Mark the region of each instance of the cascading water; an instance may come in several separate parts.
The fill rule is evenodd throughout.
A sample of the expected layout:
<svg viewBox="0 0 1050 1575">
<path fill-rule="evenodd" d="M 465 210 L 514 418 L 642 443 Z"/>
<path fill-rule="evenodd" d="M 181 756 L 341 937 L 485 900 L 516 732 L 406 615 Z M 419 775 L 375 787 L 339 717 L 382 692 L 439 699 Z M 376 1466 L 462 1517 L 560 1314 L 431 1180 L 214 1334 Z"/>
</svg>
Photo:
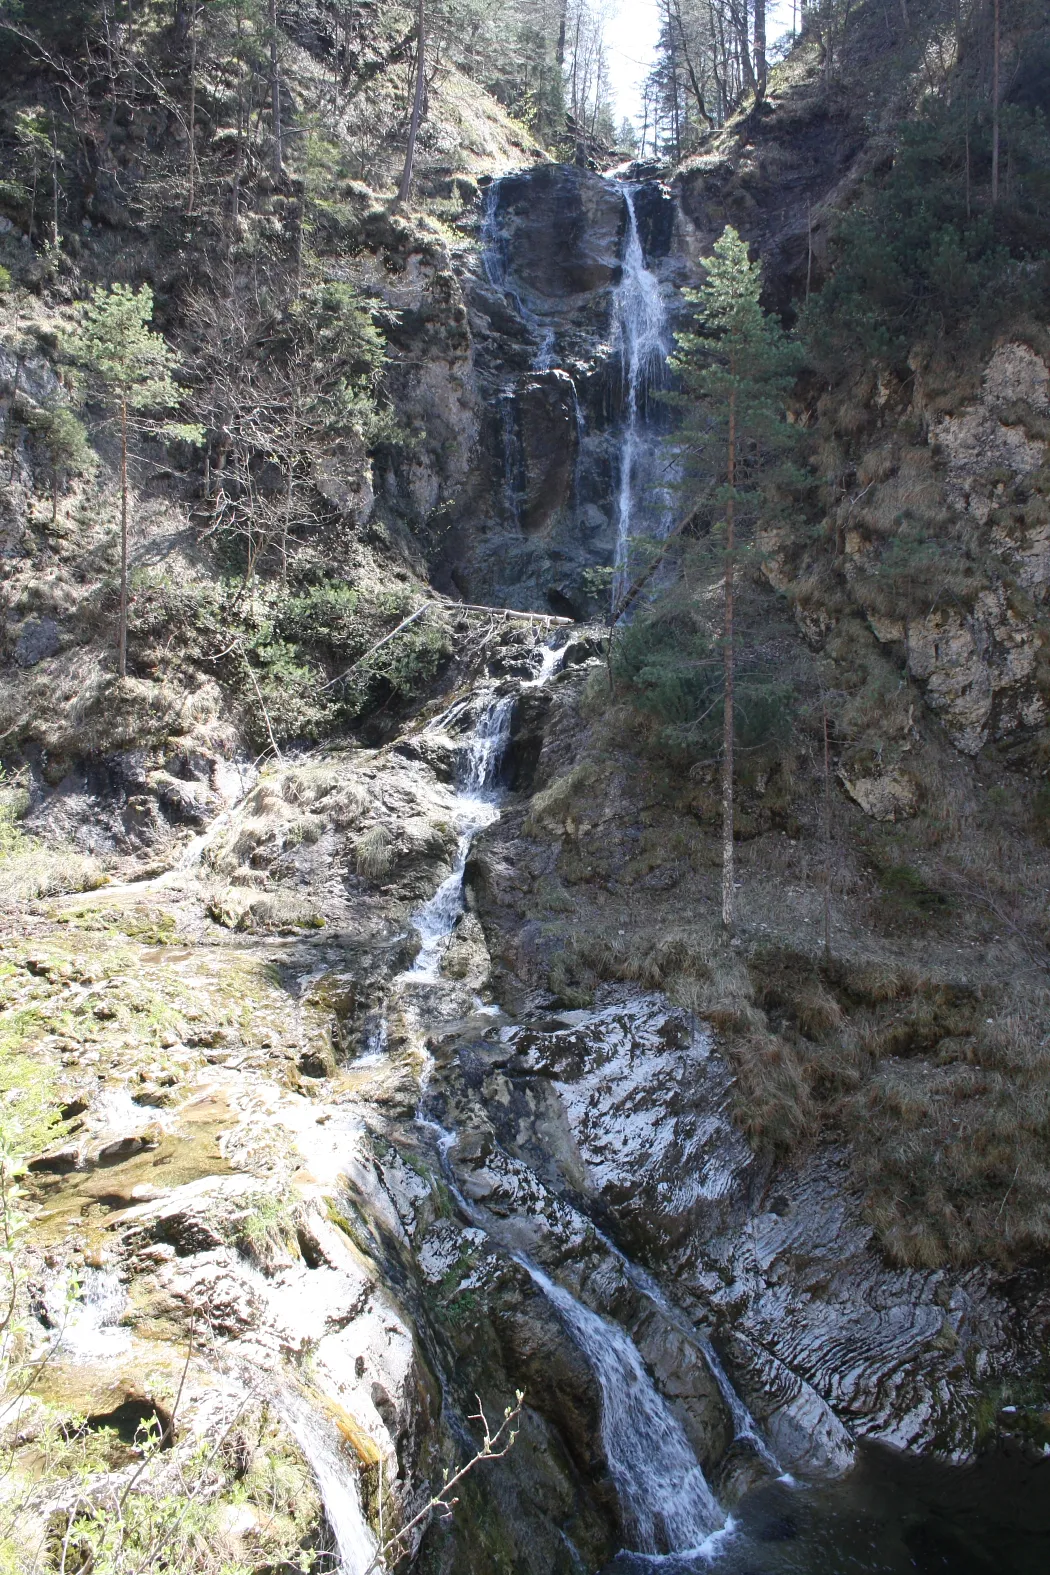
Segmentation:
<svg viewBox="0 0 1050 1575">
<path fill-rule="evenodd" d="M 440 976 L 440 964 L 456 924 L 464 909 L 463 881 L 470 848 L 478 832 L 498 819 L 499 809 L 494 789 L 499 767 L 509 737 L 514 695 L 492 697 L 484 706 L 464 752 L 462 780 L 459 792 L 457 849 L 451 873 L 432 896 L 412 918 L 422 943 L 414 964 L 399 977 L 405 982 L 436 983 Z"/>
<path fill-rule="evenodd" d="M 399 976 L 401 982 L 432 984 L 439 982 L 441 960 L 464 908 L 463 881 L 469 852 L 476 835 L 499 818 L 498 774 L 509 739 L 516 693 L 491 695 L 484 701 L 461 758 L 460 784 L 458 794 L 458 843 L 452 871 L 431 898 L 413 916 L 412 921 L 421 939 L 421 948 L 412 967 Z M 521 690 L 543 686 L 557 668 L 560 652 L 547 644 L 540 648 L 540 667 L 537 676 L 520 684 Z M 446 724 L 463 713 L 464 703 L 456 702 L 432 726 Z"/>
<path fill-rule="evenodd" d="M 602 1391 L 602 1437 L 606 1458 L 620 1498 L 628 1536 L 635 1551 L 646 1553 L 681 1553 L 697 1549 L 723 1524 L 724 1516 L 706 1481 L 681 1426 L 649 1378 L 634 1343 L 620 1327 L 593 1313 L 522 1255 L 517 1259 L 556 1309 L 589 1359 Z"/>
<path fill-rule="evenodd" d="M 783 1475 L 780 1464 L 760 1433 L 753 1417 L 736 1391 L 711 1342 L 706 1336 L 699 1336 L 678 1309 L 672 1305 L 654 1278 L 645 1270 L 628 1258 L 606 1234 L 595 1226 L 595 1233 L 617 1258 L 629 1280 L 686 1338 L 700 1349 L 715 1380 L 732 1419 L 735 1439 L 750 1443 L 759 1459 L 777 1476 Z"/>
<path fill-rule="evenodd" d="M 131 1345 L 130 1335 L 120 1322 L 128 1303 L 127 1290 L 114 1270 L 85 1268 L 77 1285 L 64 1277 L 54 1282 L 45 1298 L 50 1326 L 54 1331 L 54 1344 L 57 1351 L 80 1360 L 102 1360 L 124 1354 Z"/>
<path fill-rule="evenodd" d="M 617 503 L 617 535 L 614 564 L 613 601 L 614 608 L 629 586 L 631 538 L 636 534 L 665 535 L 670 523 L 670 493 L 665 477 L 659 476 L 659 438 L 646 430 L 650 394 L 662 378 L 670 344 L 666 305 L 657 278 L 647 267 L 637 221 L 635 189 L 625 184 L 626 225 L 621 278 L 615 301 L 615 332 L 621 363 L 625 397 L 625 411 Z"/>
<path fill-rule="evenodd" d="M 702 1546 L 726 1520 L 704 1477 L 682 1427 L 646 1373 L 639 1351 L 627 1333 L 618 1325 L 591 1311 L 519 1251 L 512 1255 L 555 1308 L 587 1358 L 599 1382 L 602 1397 L 601 1420 L 603 1446 L 624 1514 L 625 1530 L 636 1552 L 652 1554 L 693 1552 Z M 415 1120 L 435 1137 L 442 1168 L 452 1196 L 472 1224 L 498 1239 L 484 1210 L 468 1202 L 457 1183 L 449 1156 L 458 1136 L 419 1111 Z"/>
<path fill-rule="evenodd" d="M 339 1565 L 332 1575 L 367 1575 L 368 1571 L 385 1569 L 385 1564 L 376 1563 L 378 1544 L 364 1516 L 357 1479 L 343 1456 L 335 1435 L 319 1414 L 298 1395 L 285 1392 L 278 1400 L 278 1409 L 311 1467 L 323 1502 L 326 1518 L 336 1543 Z"/>
</svg>

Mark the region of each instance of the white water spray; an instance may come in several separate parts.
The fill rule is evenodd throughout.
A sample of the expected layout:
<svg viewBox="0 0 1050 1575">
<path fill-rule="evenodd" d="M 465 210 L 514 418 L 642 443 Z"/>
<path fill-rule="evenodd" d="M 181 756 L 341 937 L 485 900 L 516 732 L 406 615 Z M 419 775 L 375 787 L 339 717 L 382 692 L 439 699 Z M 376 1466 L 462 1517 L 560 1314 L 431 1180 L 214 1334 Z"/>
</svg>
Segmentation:
<svg viewBox="0 0 1050 1575">
<path fill-rule="evenodd" d="M 278 1403 L 281 1414 L 311 1467 L 322 1499 L 326 1518 L 336 1542 L 339 1564 L 333 1575 L 365 1575 L 369 1570 L 386 1568 L 375 1563 L 378 1544 L 364 1516 L 356 1475 L 344 1458 L 332 1429 L 300 1396 L 284 1393 Z"/>
<path fill-rule="evenodd" d="M 514 695 L 491 698 L 482 711 L 464 751 L 461 787 L 458 796 L 458 841 L 452 871 L 430 899 L 413 916 L 412 922 L 421 937 L 421 948 L 412 967 L 398 977 L 404 982 L 438 983 L 441 962 L 464 907 L 463 881 L 470 849 L 478 832 L 498 819 L 499 811 L 495 787 L 499 766 L 509 738 Z"/>
<path fill-rule="evenodd" d="M 628 1258 L 604 1232 L 594 1227 L 597 1236 L 617 1258 L 629 1280 L 688 1340 L 699 1348 L 714 1378 L 731 1417 L 735 1439 L 750 1443 L 759 1459 L 776 1475 L 782 1476 L 782 1467 L 762 1436 L 750 1412 L 732 1384 L 709 1338 L 699 1335 L 683 1315 L 669 1300 L 652 1275 Z"/>
<path fill-rule="evenodd" d="M 643 433 L 649 394 L 662 373 L 669 347 L 667 312 L 658 281 L 646 264 L 637 223 L 634 188 L 623 186 L 627 220 L 621 276 L 615 304 L 615 329 L 625 388 L 625 426 L 621 451 L 613 603 L 614 607 L 627 589 L 631 537 L 635 529 L 635 504 L 642 491 L 642 459 L 651 458 Z M 647 487 L 647 522 L 653 534 L 665 534 L 669 520 L 669 499 L 666 487 Z M 659 518 L 650 516 L 654 500 Z"/>
<path fill-rule="evenodd" d="M 621 1502 L 633 1550 L 644 1553 L 680 1553 L 697 1549 L 724 1522 L 723 1514 L 706 1481 L 681 1426 L 649 1378 L 634 1343 L 622 1329 L 591 1311 L 523 1256 L 517 1260 L 558 1311 L 592 1364 L 602 1390 L 602 1436 L 605 1453 Z"/>
<path fill-rule="evenodd" d="M 79 1360 L 104 1360 L 124 1354 L 131 1346 L 129 1331 L 120 1324 L 128 1301 L 127 1292 L 115 1270 L 85 1268 L 77 1286 L 64 1277 L 56 1281 L 44 1299 L 54 1332 L 54 1343 L 57 1351 Z"/>
</svg>

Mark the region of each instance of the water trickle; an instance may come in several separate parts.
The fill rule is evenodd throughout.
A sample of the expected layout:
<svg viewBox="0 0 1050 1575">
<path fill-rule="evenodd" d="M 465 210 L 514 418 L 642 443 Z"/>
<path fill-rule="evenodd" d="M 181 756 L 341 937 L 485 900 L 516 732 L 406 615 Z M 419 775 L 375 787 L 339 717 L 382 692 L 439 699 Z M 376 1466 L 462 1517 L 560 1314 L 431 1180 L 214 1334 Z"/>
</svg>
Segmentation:
<svg viewBox="0 0 1050 1575">
<path fill-rule="evenodd" d="M 381 1010 L 367 1020 L 363 1040 L 363 1050 L 355 1059 L 355 1067 L 361 1067 L 376 1064 L 385 1058 L 388 1046 L 388 1024 L 385 1012 Z"/>
<path fill-rule="evenodd" d="M 555 358 L 555 331 L 552 325 L 544 324 L 524 299 L 521 292 L 513 282 L 508 267 L 508 242 L 499 223 L 500 182 L 497 178 L 489 187 L 485 197 L 479 235 L 482 265 L 488 282 L 502 295 L 511 302 L 535 346 L 532 362 L 532 370 L 545 371 L 553 367 Z"/>
<path fill-rule="evenodd" d="M 123 1354 L 131 1345 L 129 1332 L 119 1324 L 129 1300 L 124 1285 L 115 1271 L 86 1268 L 82 1273 L 78 1286 L 74 1287 L 64 1277 L 56 1282 L 45 1300 L 51 1325 L 55 1332 L 54 1343 L 59 1351 L 80 1360 L 102 1360 Z"/>
<path fill-rule="evenodd" d="M 774 1473 L 784 1479 L 784 1474 L 780 1463 L 761 1435 L 753 1417 L 734 1387 L 710 1341 L 704 1337 L 699 1343 L 709 1367 L 732 1419 L 735 1439 L 750 1443 L 759 1459 Z"/>
<path fill-rule="evenodd" d="M 724 1517 L 677 1419 L 648 1377 L 637 1348 L 623 1329 L 592 1312 L 523 1256 L 516 1258 L 558 1311 L 591 1363 L 602 1390 L 602 1436 L 605 1453 L 623 1508 L 627 1534 L 635 1551 L 646 1553 L 679 1553 L 696 1549 L 722 1524 Z"/>
<path fill-rule="evenodd" d="M 311 1467 L 320 1493 L 327 1521 L 336 1542 L 339 1564 L 333 1575 L 365 1575 L 372 1569 L 383 1570 L 385 1565 L 376 1565 L 377 1542 L 364 1516 L 356 1474 L 345 1460 L 334 1432 L 301 1396 L 285 1393 L 277 1401 L 281 1414 Z"/>
<path fill-rule="evenodd" d="M 617 538 L 614 566 L 613 603 L 614 607 L 628 587 L 631 537 L 643 526 L 647 534 L 665 535 L 670 523 L 670 492 L 665 482 L 655 474 L 659 437 L 646 431 L 650 394 L 662 378 L 670 343 L 666 307 L 657 278 L 647 267 L 637 222 L 634 189 L 629 185 L 622 187 L 626 208 L 626 226 L 621 279 L 615 301 L 615 334 L 620 356 L 625 394 L 625 411 L 617 506 Z M 637 505 L 644 495 L 645 503 L 640 518 Z"/>
</svg>

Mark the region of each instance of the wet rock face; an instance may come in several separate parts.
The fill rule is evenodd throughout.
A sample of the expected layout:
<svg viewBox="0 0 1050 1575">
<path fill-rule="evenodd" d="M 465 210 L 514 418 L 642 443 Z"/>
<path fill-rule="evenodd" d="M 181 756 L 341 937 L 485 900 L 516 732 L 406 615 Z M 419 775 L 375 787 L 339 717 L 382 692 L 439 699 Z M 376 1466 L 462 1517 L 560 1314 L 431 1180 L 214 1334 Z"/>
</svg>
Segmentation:
<svg viewBox="0 0 1050 1575">
<path fill-rule="evenodd" d="M 974 1408 L 982 1380 L 1015 1357 L 1021 1330 L 988 1272 L 894 1270 L 877 1252 L 849 1180 L 846 1157 L 827 1149 L 772 1177 L 732 1125 L 727 1105 L 732 1075 L 710 1034 L 656 996 L 621 996 L 605 1006 L 507 1030 L 464 1050 L 443 1077 L 447 1118 L 461 1136 L 452 1158 L 460 1184 L 494 1222 L 492 1229 L 572 1283 L 582 1298 L 629 1328 L 662 1390 L 680 1409 L 698 1456 L 714 1481 L 732 1477 L 728 1432 L 694 1331 L 710 1330 L 734 1385 L 782 1467 L 807 1476 L 837 1475 L 851 1466 L 855 1438 L 872 1438 L 898 1447 L 970 1454 L 976 1446 Z M 594 1218 L 631 1257 L 656 1275 L 655 1300 L 588 1231 Z"/>
<path fill-rule="evenodd" d="M 579 437 L 575 390 L 569 375 L 556 369 L 537 375 L 522 387 L 517 408 L 522 450 L 523 488 L 520 516 L 522 529 L 529 533 L 546 528 L 556 514 L 571 503 L 579 448 Z"/>
<path fill-rule="evenodd" d="M 513 259 L 513 273 L 532 291 L 552 298 L 591 295 L 614 284 L 619 277 L 620 249 L 625 219 L 623 197 L 613 184 L 571 165 L 546 165 L 500 181 L 495 218 L 504 237 L 505 252 Z"/>
<path fill-rule="evenodd" d="M 629 216 L 624 184 L 571 166 L 550 165 L 505 177 L 487 191 L 479 236 L 481 257 L 463 279 L 473 350 L 471 383 L 480 413 L 469 521 L 448 541 L 448 578 L 476 601 L 530 606 L 580 618 L 598 612 L 599 604 L 584 578 L 588 569 L 612 564 L 616 547 L 624 429 L 628 398 L 620 317 Z M 672 319 L 677 310 L 676 286 L 684 281 L 681 215 L 670 190 L 656 179 L 630 185 L 646 265 L 658 279 Z M 467 506 L 465 495 L 453 505 L 459 515 Z M 646 414 L 655 424 L 660 415 L 654 405 Z"/>
</svg>

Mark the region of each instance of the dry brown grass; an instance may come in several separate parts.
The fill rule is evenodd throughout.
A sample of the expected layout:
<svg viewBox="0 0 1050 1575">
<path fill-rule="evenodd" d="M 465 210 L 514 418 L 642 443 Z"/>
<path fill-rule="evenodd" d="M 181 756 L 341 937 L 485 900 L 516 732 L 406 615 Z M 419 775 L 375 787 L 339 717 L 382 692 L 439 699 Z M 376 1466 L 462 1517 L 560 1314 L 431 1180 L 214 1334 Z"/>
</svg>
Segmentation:
<svg viewBox="0 0 1050 1575">
<path fill-rule="evenodd" d="M 885 1251 L 897 1262 L 922 1267 L 990 1261 L 1009 1267 L 1050 1249 L 1050 992 L 981 988 L 895 963 L 839 961 L 827 968 L 798 954 L 771 952 L 751 959 L 756 995 L 774 1031 L 738 1037 L 730 1052 L 737 1069 L 737 1119 L 756 1145 L 785 1155 L 821 1137 L 847 1142 L 867 1211 Z"/>
</svg>

